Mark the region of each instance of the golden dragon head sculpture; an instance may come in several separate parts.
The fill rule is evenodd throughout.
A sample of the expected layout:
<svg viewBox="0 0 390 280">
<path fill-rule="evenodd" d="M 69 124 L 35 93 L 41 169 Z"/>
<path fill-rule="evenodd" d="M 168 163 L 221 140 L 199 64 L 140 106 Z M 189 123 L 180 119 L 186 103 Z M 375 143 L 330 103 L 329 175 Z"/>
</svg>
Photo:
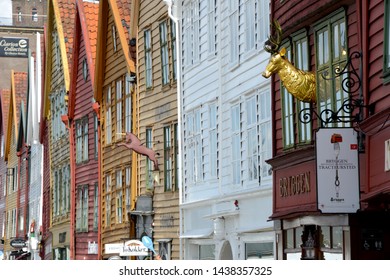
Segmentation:
<svg viewBox="0 0 390 280">
<path fill-rule="evenodd" d="M 273 26 L 276 32 L 275 36 L 269 36 L 264 46 L 264 50 L 271 53 L 271 57 L 265 70 L 262 74 L 263 77 L 268 78 L 273 74 L 277 73 L 278 74 L 283 85 L 287 90 L 291 94 L 297 99 L 301 101 L 315 103 L 316 101 L 316 79 L 314 73 L 301 70 L 297 68 L 285 57 L 287 49 L 283 48 L 279 51 L 282 35 L 282 30 L 278 21 L 274 20 L 271 26 L 271 31 Z"/>
</svg>

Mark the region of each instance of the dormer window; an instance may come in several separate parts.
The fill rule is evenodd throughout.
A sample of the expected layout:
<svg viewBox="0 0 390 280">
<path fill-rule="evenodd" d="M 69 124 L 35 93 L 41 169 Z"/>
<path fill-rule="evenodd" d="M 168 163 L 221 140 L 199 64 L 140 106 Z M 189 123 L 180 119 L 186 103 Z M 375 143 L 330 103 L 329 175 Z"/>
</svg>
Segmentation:
<svg viewBox="0 0 390 280">
<path fill-rule="evenodd" d="M 117 47 L 116 32 L 116 28 L 114 24 L 112 27 L 112 33 L 113 49 L 115 53 L 117 51 Z"/>
<path fill-rule="evenodd" d="M 82 66 L 82 72 L 84 80 L 85 81 L 87 81 L 88 77 L 88 65 L 87 60 L 88 59 L 84 58 Z"/>
</svg>

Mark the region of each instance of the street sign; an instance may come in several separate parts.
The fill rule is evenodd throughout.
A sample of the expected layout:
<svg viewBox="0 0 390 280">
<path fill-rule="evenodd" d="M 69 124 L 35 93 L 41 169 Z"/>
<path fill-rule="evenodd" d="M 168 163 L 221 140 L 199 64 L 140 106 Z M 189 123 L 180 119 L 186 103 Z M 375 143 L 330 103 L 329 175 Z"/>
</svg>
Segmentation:
<svg viewBox="0 0 390 280">
<path fill-rule="evenodd" d="M 27 246 L 26 241 L 22 239 L 13 239 L 12 241 L 11 239 L 10 245 L 15 248 L 23 248 Z"/>
</svg>

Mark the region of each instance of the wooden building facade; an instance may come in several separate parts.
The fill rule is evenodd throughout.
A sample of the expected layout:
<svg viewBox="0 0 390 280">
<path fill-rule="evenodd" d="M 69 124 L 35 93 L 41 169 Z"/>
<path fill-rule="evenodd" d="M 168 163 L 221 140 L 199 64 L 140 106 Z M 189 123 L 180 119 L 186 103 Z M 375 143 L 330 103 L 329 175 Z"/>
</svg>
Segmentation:
<svg viewBox="0 0 390 280">
<path fill-rule="evenodd" d="M 70 183 L 71 185 L 70 168 L 69 123 L 67 118 L 63 118 L 68 113 L 68 97 L 70 85 L 70 73 L 73 51 L 73 35 L 75 8 L 75 1 L 59 0 L 53 0 L 48 2 L 48 15 L 46 35 L 47 41 L 47 45 L 45 65 L 44 104 L 42 108 L 48 127 L 48 142 L 49 146 L 44 148 L 49 150 L 50 158 L 50 229 L 52 236 L 52 241 L 53 259 L 70 259 Z"/>
<path fill-rule="evenodd" d="M 101 153 L 100 163 L 101 193 L 101 215 L 101 241 L 100 252 L 103 259 L 118 256 L 120 252 L 114 252 L 106 250 L 111 244 L 122 244 L 132 238 L 135 225 L 131 218 L 130 211 L 135 202 L 135 165 L 134 154 L 128 149 L 118 146 L 125 141 L 124 133 L 133 131 L 134 119 L 135 77 L 135 64 L 129 53 L 130 1 L 106 0 L 99 2 L 99 17 L 94 89 L 95 100 L 100 108 L 99 113 L 99 118 Z"/>
<path fill-rule="evenodd" d="M 160 255 L 164 259 L 179 259 L 180 253 L 179 239 L 177 232 L 180 223 L 179 214 L 178 155 L 178 138 L 177 81 L 177 57 L 176 24 L 168 15 L 168 8 L 163 1 L 134 1 L 138 3 L 139 17 L 136 23 L 138 28 L 137 61 L 138 115 L 138 122 L 137 129 L 141 142 L 156 153 L 158 169 L 148 157 L 139 157 L 138 182 L 140 191 L 138 196 L 151 198 L 153 215 L 150 217 L 153 224 L 145 233 L 152 237 Z"/>
<path fill-rule="evenodd" d="M 273 157 L 269 161 L 273 168 L 273 216 L 277 238 L 276 259 L 380 259 L 389 257 L 388 237 L 389 229 L 383 222 L 387 215 L 380 206 L 386 199 L 382 189 L 389 181 L 389 172 L 384 168 L 385 156 L 385 142 L 389 137 L 389 88 L 383 76 L 389 70 L 382 63 L 389 43 L 383 29 L 383 22 L 388 16 L 383 1 L 334 1 L 271 1 L 271 18 L 279 21 L 282 30 L 279 51 L 285 48 L 285 54 L 277 53 L 287 58 L 298 68 L 313 73 L 316 81 L 316 102 L 304 103 L 289 93 L 288 82 L 279 75 L 274 75 L 272 80 L 273 132 Z M 332 148 L 330 155 L 337 157 L 323 163 L 324 150 Z M 336 139 L 325 140 L 323 131 L 341 136 Z M 348 150 L 339 146 L 346 147 L 348 133 L 353 134 Z M 329 176 L 324 179 L 325 170 L 330 170 Z"/>
<path fill-rule="evenodd" d="M 21 112 L 26 103 L 27 93 L 27 72 L 17 72 L 11 71 L 11 88 L 9 105 L 7 122 L 7 130 L 5 136 L 5 142 L 4 159 L 7 163 L 6 182 L 7 191 L 6 198 L 6 220 L 7 228 L 6 230 L 4 248 L 6 259 L 14 259 L 19 257 L 24 253 L 11 246 L 11 240 L 18 239 L 26 240 L 26 224 L 28 196 L 26 196 L 26 176 L 25 164 L 17 154 L 17 149 L 19 137 L 19 122 L 21 122 Z"/>
<path fill-rule="evenodd" d="M 93 110 L 92 106 L 94 78 L 98 15 L 99 5 L 95 3 L 76 1 L 76 15 L 74 33 L 74 51 L 71 75 L 71 82 L 68 107 L 68 117 L 70 121 L 70 139 L 71 195 L 71 238 L 70 248 L 71 259 L 98 259 L 99 200 L 98 169 L 98 155 L 99 151 L 98 124 L 97 115 Z"/>
<path fill-rule="evenodd" d="M 5 160 L 5 137 L 7 129 L 8 119 L 8 115 L 10 96 L 10 90 L 2 89 L 0 93 L 0 99 L 1 121 L 0 123 L 1 127 L 0 134 L 1 132 L 0 163 L 0 175 L 1 179 L 0 184 L 0 225 L 1 230 L 0 239 L 1 239 L 0 246 L 1 255 L 0 258 L 2 259 L 4 255 L 4 247 L 6 235 L 7 227 L 7 214 L 6 207 L 7 187 L 6 182 L 7 184 L 7 163 Z"/>
</svg>

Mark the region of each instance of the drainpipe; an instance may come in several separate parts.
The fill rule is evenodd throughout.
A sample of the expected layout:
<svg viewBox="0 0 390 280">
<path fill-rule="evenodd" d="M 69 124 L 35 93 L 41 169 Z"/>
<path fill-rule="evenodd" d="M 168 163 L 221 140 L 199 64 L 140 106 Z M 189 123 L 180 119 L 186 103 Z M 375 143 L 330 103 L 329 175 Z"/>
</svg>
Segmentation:
<svg viewBox="0 0 390 280">
<path fill-rule="evenodd" d="M 70 153 L 70 175 L 71 179 L 70 186 L 70 197 L 71 201 L 70 203 L 71 207 L 70 212 L 70 259 L 73 260 L 75 259 L 75 220 L 74 222 L 75 216 L 75 169 L 74 146 L 74 122 L 69 118 L 64 118 L 63 121 L 69 133 Z"/>
<path fill-rule="evenodd" d="M 175 0 L 162 0 L 167 5 L 168 9 L 168 16 L 175 22 L 176 32 L 176 47 L 177 69 L 177 107 L 178 119 L 177 132 L 179 136 L 178 143 L 178 173 L 179 201 L 179 233 L 180 231 L 179 241 L 180 259 L 183 260 L 183 242 L 181 236 L 183 232 L 183 225 L 182 221 L 183 217 L 182 211 L 180 207 L 182 204 L 183 193 L 182 178 L 182 141 L 183 137 L 182 130 L 182 104 L 181 99 L 182 95 L 181 90 L 181 66 L 180 43 L 180 30 L 179 26 L 180 22 L 181 4 L 179 3 L 175 3 L 174 4 Z"/>
</svg>

